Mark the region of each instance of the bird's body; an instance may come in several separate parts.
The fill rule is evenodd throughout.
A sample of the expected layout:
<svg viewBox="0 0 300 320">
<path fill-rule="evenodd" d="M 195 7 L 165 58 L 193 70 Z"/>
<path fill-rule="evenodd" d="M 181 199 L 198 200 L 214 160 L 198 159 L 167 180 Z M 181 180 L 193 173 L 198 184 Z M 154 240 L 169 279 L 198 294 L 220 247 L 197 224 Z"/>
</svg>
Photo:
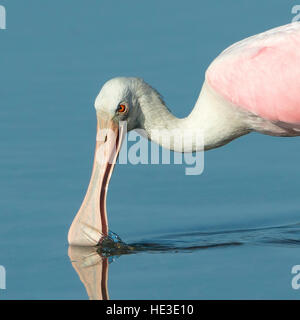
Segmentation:
<svg viewBox="0 0 300 320">
<path fill-rule="evenodd" d="M 116 78 L 109 81 L 102 88 L 95 102 L 98 120 L 98 129 L 95 162 L 90 185 L 84 201 L 70 229 L 68 243 L 80 245 L 97 245 L 107 233 L 106 190 L 113 168 L 111 160 L 116 158 L 124 134 L 117 129 L 122 122 L 126 122 L 128 130 L 143 129 L 148 138 L 167 148 L 177 151 L 183 151 L 181 142 L 185 137 L 186 130 L 200 131 L 203 139 L 198 142 L 193 140 L 189 148 L 183 150 L 188 152 L 213 149 L 226 144 L 236 138 L 254 131 L 275 136 L 300 136 L 300 23 L 293 23 L 263 33 L 238 42 L 222 52 L 209 66 L 199 97 L 192 112 L 183 119 L 176 118 L 165 105 L 159 93 L 141 79 L 137 78 Z M 102 162 L 98 163 L 99 151 Z M 111 129 L 109 133 L 101 129 Z M 161 139 L 161 131 L 163 134 L 165 139 Z"/>
<path fill-rule="evenodd" d="M 293 23 L 288 25 L 273 29 L 258 35 L 243 40 L 231 46 L 222 52 L 213 62 L 209 67 L 206 73 L 206 80 L 211 87 L 228 101 L 239 107 L 275 124 L 284 129 L 268 133 L 277 135 L 299 135 L 300 111 L 299 103 L 300 99 L 300 23 Z"/>
</svg>

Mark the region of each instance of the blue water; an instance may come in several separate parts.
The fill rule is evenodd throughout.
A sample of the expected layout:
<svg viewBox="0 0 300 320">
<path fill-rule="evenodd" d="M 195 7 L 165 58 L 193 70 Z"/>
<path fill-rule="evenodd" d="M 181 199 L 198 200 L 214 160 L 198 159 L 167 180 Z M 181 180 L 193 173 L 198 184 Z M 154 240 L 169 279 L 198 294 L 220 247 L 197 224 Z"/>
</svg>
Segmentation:
<svg viewBox="0 0 300 320">
<path fill-rule="evenodd" d="M 81 203 L 89 181 L 94 149 L 96 120 L 93 106 L 94 98 L 105 81 L 115 76 L 140 76 L 161 92 L 173 113 L 181 117 L 188 114 L 197 99 L 207 66 L 218 53 L 232 43 L 261 31 L 291 22 L 292 3 L 276 0 L 271 2 L 251 1 L 124 1 L 77 1 L 0 0 L 7 10 L 7 30 L 0 30 L 0 117 L 1 121 L 0 130 L 0 264 L 7 269 L 6 290 L 0 290 L 0 299 L 87 299 L 88 295 L 69 259 L 67 239 L 68 229 Z M 293 265 L 300 264 L 300 207 L 299 182 L 300 138 L 276 138 L 254 134 L 243 137 L 222 148 L 205 153 L 205 172 L 200 176 L 185 176 L 184 165 L 117 165 L 110 185 L 107 202 L 110 226 L 132 249 L 113 253 L 99 261 L 109 259 L 108 276 L 108 290 L 110 299 L 300 299 L 300 291 L 291 288 Z"/>
</svg>

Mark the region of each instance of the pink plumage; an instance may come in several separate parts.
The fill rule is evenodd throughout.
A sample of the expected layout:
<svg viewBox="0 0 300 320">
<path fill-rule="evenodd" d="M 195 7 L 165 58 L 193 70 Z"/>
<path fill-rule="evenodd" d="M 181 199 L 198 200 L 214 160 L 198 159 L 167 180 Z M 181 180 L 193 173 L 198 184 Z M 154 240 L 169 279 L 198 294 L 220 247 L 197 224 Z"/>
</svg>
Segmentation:
<svg viewBox="0 0 300 320">
<path fill-rule="evenodd" d="M 300 124 L 300 23 L 296 22 L 291 24 L 276 28 L 263 33 L 259 34 L 236 43 L 225 50 L 215 59 L 209 67 L 206 73 L 206 80 L 213 89 L 234 104 L 263 118 L 276 122 L 280 122 L 288 124 Z"/>
</svg>

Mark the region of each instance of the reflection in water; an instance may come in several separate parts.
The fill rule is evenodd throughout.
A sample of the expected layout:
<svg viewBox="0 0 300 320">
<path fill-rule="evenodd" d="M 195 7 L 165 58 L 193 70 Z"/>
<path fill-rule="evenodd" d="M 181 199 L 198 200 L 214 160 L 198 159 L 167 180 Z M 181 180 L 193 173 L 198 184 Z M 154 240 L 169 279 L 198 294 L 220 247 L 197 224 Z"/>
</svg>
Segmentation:
<svg viewBox="0 0 300 320">
<path fill-rule="evenodd" d="M 111 232 L 103 241 L 100 247 L 81 247 L 69 246 L 69 254 L 72 264 L 84 286 L 90 299 L 105 300 L 109 299 L 107 286 L 109 262 L 113 261 L 111 257 L 127 254 L 135 254 L 141 252 L 157 253 L 170 252 L 191 252 L 199 250 L 242 245 L 270 245 L 291 246 L 298 247 L 300 244 L 300 223 L 288 225 L 249 229 L 219 230 L 208 232 L 195 232 L 171 234 L 163 235 L 151 240 L 141 241 L 129 244 L 124 243 L 117 235 Z"/>
<path fill-rule="evenodd" d="M 68 252 L 72 265 L 76 271 L 80 279 L 83 282 L 90 300 L 108 300 L 109 298 L 107 287 L 108 273 L 108 257 L 102 257 L 97 251 L 97 247 L 83 247 L 69 246 Z"/>
</svg>

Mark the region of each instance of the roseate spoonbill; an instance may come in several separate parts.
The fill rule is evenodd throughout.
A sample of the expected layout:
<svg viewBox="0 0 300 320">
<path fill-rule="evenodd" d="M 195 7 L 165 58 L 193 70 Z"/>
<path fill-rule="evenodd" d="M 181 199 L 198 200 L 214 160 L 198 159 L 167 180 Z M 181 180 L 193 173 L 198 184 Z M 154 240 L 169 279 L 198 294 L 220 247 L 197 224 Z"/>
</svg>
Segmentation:
<svg viewBox="0 0 300 320">
<path fill-rule="evenodd" d="M 96 99 L 95 104 L 98 122 L 97 131 L 96 153 L 102 148 L 102 162 L 95 161 L 90 183 L 83 203 L 70 228 L 68 238 L 70 244 L 88 246 L 97 245 L 108 232 L 106 208 L 106 191 L 114 165 L 111 160 L 116 158 L 122 142 L 124 129 L 118 130 L 118 124 L 126 122 L 128 131 L 139 128 L 144 129 L 148 138 L 164 146 L 163 142 L 156 136 L 150 133 L 156 129 L 165 129 L 164 133 L 172 138 L 176 128 L 176 135 L 183 135 L 185 128 L 202 128 L 204 143 L 200 144 L 193 144 L 191 151 L 208 150 L 222 146 L 236 138 L 254 131 L 273 136 L 300 136 L 300 23 L 296 22 L 291 24 L 279 27 L 248 38 L 234 44 L 225 50 L 211 63 L 206 72 L 205 79 L 199 97 L 193 110 L 186 118 L 178 119 L 168 110 L 158 92 L 141 79 L 137 78 L 115 78 L 105 83 Z M 174 143 L 169 147 L 175 151 L 182 151 L 181 145 Z M 109 127 L 110 131 L 100 130 Z"/>
</svg>

